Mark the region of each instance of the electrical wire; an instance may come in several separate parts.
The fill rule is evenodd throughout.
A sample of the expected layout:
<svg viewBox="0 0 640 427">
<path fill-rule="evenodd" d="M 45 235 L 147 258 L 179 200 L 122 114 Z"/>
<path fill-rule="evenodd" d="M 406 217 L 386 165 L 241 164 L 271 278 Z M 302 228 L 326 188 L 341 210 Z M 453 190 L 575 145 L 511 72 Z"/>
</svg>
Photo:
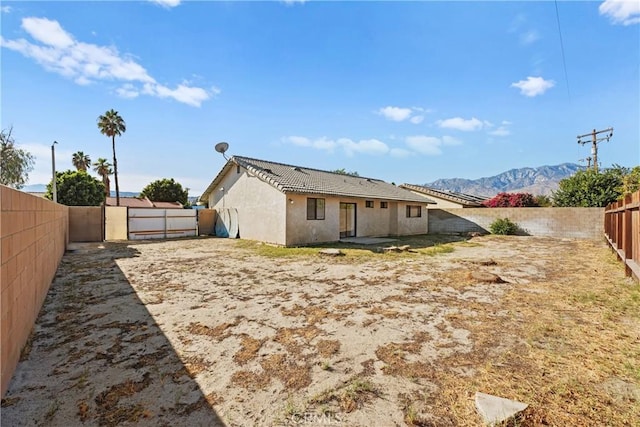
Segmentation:
<svg viewBox="0 0 640 427">
<path fill-rule="evenodd" d="M 557 0 L 554 0 L 555 6 L 557 21 L 559 35 L 562 55 L 563 65 L 568 96 L 571 98 L 567 68 L 566 63 L 565 53 L 562 34 L 558 8 L 558 4 Z"/>
</svg>

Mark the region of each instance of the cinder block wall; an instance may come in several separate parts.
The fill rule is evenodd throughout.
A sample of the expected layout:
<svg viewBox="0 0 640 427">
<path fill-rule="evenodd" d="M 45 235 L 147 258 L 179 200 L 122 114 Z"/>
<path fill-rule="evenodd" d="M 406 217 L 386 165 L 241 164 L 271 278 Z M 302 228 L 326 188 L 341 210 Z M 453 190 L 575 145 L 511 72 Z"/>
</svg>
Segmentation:
<svg viewBox="0 0 640 427">
<path fill-rule="evenodd" d="M 508 218 L 520 227 L 526 235 L 568 238 L 603 239 L 604 229 L 604 208 L 469 208 L 429 209 L 429 232 L 435 234 L 454 234 L 472 232 L 488 232 L 490 224 L 497 218 Z"/>
<path fill-rule="evenodd" d="M 0 185 L 0 202 L 1 274 L 0 284 L 1 322 L 1 395 L 4 396 L 10 380 L 19 360 L 21 350 L 27 340 L 68 243 L 68 207 Z"/>
</svg>

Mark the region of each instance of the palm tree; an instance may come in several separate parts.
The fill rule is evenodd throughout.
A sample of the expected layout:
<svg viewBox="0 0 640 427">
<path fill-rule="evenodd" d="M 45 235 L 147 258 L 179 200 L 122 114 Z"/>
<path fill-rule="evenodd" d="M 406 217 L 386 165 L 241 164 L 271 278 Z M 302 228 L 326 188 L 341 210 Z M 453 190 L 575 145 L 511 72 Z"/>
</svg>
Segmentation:
<svg viewBox="0 0 640 427">
<path fill-rule="evenodd" d="M 79 152 L 74 153 L 72 157 L 72 163 L 75 168 L 79 171 L 86 171 L 91 165 L 91 161 L 89 155 L 85 155 L 82 151 L 77 151 Z"/>
<path fill-rule="evenodd" d="M 94 171 L 98 173 L 102 177 L 102 181 L 105 187 L 105 193 L 106 197 L 110 197 L 110 182 L 109 175 L 113 174 L 113 170 L 111 168 L 111 164 L 104 158 L 98 158 L 98 160 L 93 163 Z"/>
<path fill-rule="evenodd" d="M 120 135 L 126 131 L 126 124 L 122 117 L 114 110 L 112 109 L 107 111 L 104 115 L 100 115 L 97 123 L 101 133 L 112 139 L 113 159 L 113 164 L 115 180 L 116 194 L 116 205 L 119 206 L 119 191 L 118 174 L 115 144 L 115 137 Z"/>
</svg>

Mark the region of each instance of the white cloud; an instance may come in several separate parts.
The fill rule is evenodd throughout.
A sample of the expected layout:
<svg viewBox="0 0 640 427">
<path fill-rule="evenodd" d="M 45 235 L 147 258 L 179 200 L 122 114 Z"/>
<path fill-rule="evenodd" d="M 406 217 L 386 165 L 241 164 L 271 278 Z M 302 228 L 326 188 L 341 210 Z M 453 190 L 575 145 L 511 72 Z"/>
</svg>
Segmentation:
<svg viewBox="0 0 640 427">
<path fill-rule="evenodd" d="M 331 152 L 335 149 L 336 145 L 337 145 L 335 141 L 330 140 L 324 137 L 314 140 L 305 137 L 299 136 L 291 136 L 283 139 L 288 142 L 298 146 L 306 147 L 310 147 L 321 150 L 325 150 Z"/>
<path fill-rule="evenodd" d="M 406 138 L 406 144 L 412 149 L 422 154 L 434 156 L 442 153 L 441 147 L 442 145 L 442 140 L 436 137 L 424 136 L 410 136 Z"/>
<path fill-rule="evenodd" d="M 206 101 L 210 96 L 206 90 L 198 87 L 190 87 L 184 84 L 179 84 L 176 89 L 171 89 L 163 85 L 155 83 L 157 84 L 144 84 L 142 92 L 143 93 L 161 98 L 172 98 L 178 101 L 192 106 L 199 107 L 203 101 Z"/>
<path fill-rule="evenodd" d="M 505 120 L 504 120 L 500 123 L 503 125 L 508 126 L 506 125 L 511 125 L 512 123 L 512 122 Z"/>
<path fill-rule="evenodd" d="M 181 0 L 148 0 L 149 2 L 154 3 L 165 8 L 171 8 L 176 7 L 181 4 Z"/>
<path fill-rule="evenodd" d="M 526 22 L 526 16 L 523 14 L 519 14 L 514 17 L 514 18 L 510 24 L 508 31 L 512 33 L 513 32 L 517 32 Z"/>
<path fill-rule="evenodd" d="M 219 94 L 220 90 L 214 87 L 209 90 L 191 85 L 187 82 L 183 82 L 173 89 L 157 82 L 144 67 L 128 56 L 120 54 L 115 47 L 86 43 L 75 40 L 72 35 L 65 31 L 58 22 L 42 18 L 29 17 L 22 20 L 22 27 L 30 36 L 41 44 L 32 43 L 24 39 L 8 40 L 0 37 L 0 46 L 16 51 L 29 58 L 33 59 L 47 70 L 74 80 L 78 85 L 85 85 L 101 81 L 113 81 L 126 83 L 115 91 L 118 95 L 128 98 L 134 98 L 140 93 L 161 98 L 171 98 L 179 102 L 198 107 L 205 101 Z"/>
<path fill-rule="evenodd" d="M 126 84 L 116 89 L 116 93 L 123 98 L 128 98 L 130 99 L 138 97 L 140 93 L 132 84 Z"/>
<path fill-rule="evenodd" d="M 298 3 L 302 4 L 306 2 L 308 0 L 283 0 L 284 3 L 288 5 L 292 5 L 293 4 Z"/>
<path fill-rule="evenodd" d="M 308 147 L 329 152 L 333 152 L 336 148 L 340 148 L 344 151 L 346 155 L 350 156 L 357 154 L 382 155 L 391 151 L 387 144 L 377 139 L 370 139 L 357 141 L 347 138 L 341 138 L 334 140 L 323 137 L 313 140 L 309 138 L 301 136 L 290 136 L 283 138 L 283 141 L 292 144 L 303 147 Z M 395 152 L 391 154 L 399 155 L 403 153 Z"/>
<path fill-rule="evenodd" d="M 446 135 L 442 137 L 442 141 L 443 145 L 460 145 L 463 143 L 459 139 Z"/>
<path fill-rule="evenodd" d="M 609 17 L 613 24 L 631 25 L 640 23 L 640 3 L 636 0 L 605 0 L 599 7 L 599 13 Z"/>
<path fill-rule="evenodd" d="M 527 45 L 531 44 L 540 39 L 540 37 L 539 33 L 535 30 L 530 30 L 520 34 L 520 40 L 521 44 L 526 45 Z"/>
<path fill-rule="evenodd" d="M 478 119 L 474 117 L 470 119 L 464 119 L 460 117 L 450 118 L 451 119 L 440 120 L 436 123 L 442 128 L 454 129 L 462 131 L 474 131 L 482 129 L 483 127 L 491 124 L 487 122 L 483 122 Z"/>
<path fill-rule="evenodd" d="M 26 18 L 22 20 L 22 28 L 26 31 L 35 39 L 47 45 L 58 48 L 65 48 L 74 44 L 73 38 L 63 29 L 57 21 L 52 21 L 45 18 Z"/>
<path fill-rule="evenodd" d="M 510 135 L 511 131 L 504 126 L 499 126 L 498 128 L 494 130 L 489 132 L 489 135 L 496 136 L 500 136 L 502 137 Z"/>
<path fill-rule="evenodd" d="M 424 113 L 428 113 L 432 110 L 427 110 L 423 108 L 419 107 L 404 107 L 386 106 L 388 107 L 381 108 L 375 113 L 381 115 L 387 119 L 393 121 L 401 122 L 407 120 L 414 124 L 420 124 L 424 119 Z"/>
<path fill-rule="evenodd" d="M 405 141 L 406 145 L 416 152 L 429 156 L 434 156 L 442 154 L 442 146 L 451 146 L 460 145 L 463 143 L 459 139 L 446 135 L 440 138 L 431 136 L 419 135 L 406 137 Z"/>
<path fill-rule="evenodd" d="M 9 6 L 2 6 L 1 5 L 0 10 L 3 13 L 7 13 L 7 14 L 11 12 L 12 10 L 13 9 Z"/>
<path fill-rule="evenodd" d="M 520 89 L 522 95 L 529 97 L 534 97 L 545 93 L 548 89 L 552 88 L 556 83 L 552 80 L 546 80 L 541 77 L 533 77 L 529 76 L 526 80 L 522 80 L 511 84 L 511 87 L 515 87 Z"/>
<path fill-rule="evenodd" d="M 344 150 L 347 155 L 350 156 L 357 153 L 376 155 L 385 154 L 389 152 L 389 147 L 383 142 L 376 139 L 363 140 L 356 142 L 347 138 L 340 138 L 337 142 Z"/>
<path fill-rule="evenodd" d="M 398 107 L 388 106 L 378 110 L 378 114 L 382 115 L 389 120 L 396 121 L 403 121 L 411 117 L 412 113 L 412 108 L 404 108 Z"/>
<path fill-rule="evenodd" d="M 394 148 L 390 149 L 389 153 L 392 157 L 399 158 L 406 158 L 413 154 L 411 151 L 405 149 L 399 148 Z"/>
</svg>

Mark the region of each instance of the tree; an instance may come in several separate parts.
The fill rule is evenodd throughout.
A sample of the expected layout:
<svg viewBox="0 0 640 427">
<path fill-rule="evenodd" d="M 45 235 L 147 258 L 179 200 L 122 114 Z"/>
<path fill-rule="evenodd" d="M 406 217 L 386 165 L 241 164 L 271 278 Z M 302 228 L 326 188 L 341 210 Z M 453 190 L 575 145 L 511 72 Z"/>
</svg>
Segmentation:
<svg viewBox="0 0 640 427">
<path fill-rule="evenodd" d="M 147 197 L 150 201 L 167 202 L 175 202 L 177 201 L 186 206 L 188 202 L 188 191 L 184 189 L 180 183 L 176 182 L 173 178 L 169 179 L 165 179 L 157 180 L 147 185 L 140 194 L 141 197 Z"/>
<path fill-rule="evenodd" d="M 0 131 L 0 184 L 2 184 L 17 189 L 21 189 L 28 180 L 28 174 L 33 170 L 34 162 L 33 156 L 27 151 L 16 147 L 14 138 L 12 136 L 12 128 Z"/>
<path fill-rule="evenodd" d="M 111 168 L 111 164 L 104 158 L 100 158 L 93 164 L 94 168 L 94 171 L 100 175 L 102 179 L 102 182 L 105 187 L 105 196 L 108 197 L 110 196 L 110 182 L 109 175 L 113 175 L 113 171 Z"/>
<path fill-rule="evenodd" d="M 91 165 L 91 161 L 89 155 L 84 154 L 82 151 L 75 152 L 72 157 L 72 163 L 75 168 L 79 171 L 86 171 Z"/>
<path fill-rule="evenodd" d="M 126 123 L 116 110 L 111 109 L 104 114 L 98 117 L 98 126 L 101 133 L 112 139 L 113 161 L 113 167 L 115 180 L 116 194 L 116 205 L 119 206 L 120 197 L 119 196 L 119 189 L 118 174 L 115 144 L 115 136 L 121 136 L 126 130 Z"/>
<path fill-rule="evenodd" d="M 57 199 L 58 203 L 70 206 L 99 206 L 105 199 L 105 195 L 104 186 L 101 182 L 84 171 L 75 171 L 67 170 L 66 172 L 56 172 L 56 179 Z M 52 181 L 47 186 L 47 191 L 45 195 L 46 199 L 52 199 Z"/>
<path fill-rule="evenodd" d="M 536 205 L 540 207 L 551 207 L 552 205 L 552 201 L 550 197 L 546 195 L 538 195 L 534 197 L 534 198 Z"/>
<path fill-rule="evenodd" d="M 344 175 L 359 176 L 359 173 L 356 171 L 346 171 L 346 169 L 345 168 L 342 168 L 334 170 L 331 172 Z"/>
<path fill-rule="evenodd" d="M 538 206 L 532 194 L 526 193 L 507 193 L 503 192 L 488 200 L 483 203 L 484 206 L 489 207 L 533 207 Z"/>
<path fill-rule="evenodd" d="M 628 174 L 628 169 L 619 166 L 615 166 L 599 173 L 592 169 L 588 170 L 580 170 L 573 175 L 560 181 L 558 190 L 554 192 L 552 197 L 555 206 L 566 207 L 604 207 L 610 203 L 615 201 L 619 198 L 623 184 L 623 177 Z"/>
<path fill-rule="evenodd" d="M 627 195 L 640 191 L 640 166 L 636 166 L 622 178 L 622 185 L 619 189 L 621 194 L 621 198 Z"/>
</svg>

